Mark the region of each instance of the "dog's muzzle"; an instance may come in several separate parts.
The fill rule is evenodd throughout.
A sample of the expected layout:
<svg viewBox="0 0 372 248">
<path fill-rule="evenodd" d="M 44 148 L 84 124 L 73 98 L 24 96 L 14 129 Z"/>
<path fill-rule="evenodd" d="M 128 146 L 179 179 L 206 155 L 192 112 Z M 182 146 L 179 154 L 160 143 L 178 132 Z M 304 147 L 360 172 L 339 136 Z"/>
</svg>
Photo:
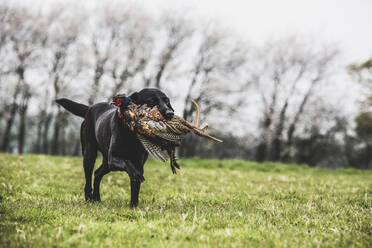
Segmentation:
<svg viewBox="0 0 372 248">
<path fill-rule="evenodd" d="M 164 117 L 169 120 L 170 119 L 174 116 L 174 112 L 170 110 L 168 110 L 165 112 L 165 116 Z"/>
</svg>

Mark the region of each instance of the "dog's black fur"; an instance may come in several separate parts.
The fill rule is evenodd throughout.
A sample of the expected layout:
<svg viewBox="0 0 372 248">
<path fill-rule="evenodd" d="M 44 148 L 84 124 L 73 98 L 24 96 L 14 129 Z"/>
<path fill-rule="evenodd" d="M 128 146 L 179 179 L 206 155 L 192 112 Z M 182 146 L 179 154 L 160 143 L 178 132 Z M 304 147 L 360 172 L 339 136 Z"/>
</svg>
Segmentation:
<svg viewBox="0 0 372 248">
<path fill-rule="evenodd" d="M 134 133 L 124 126 L 117 113 L 117 107 L 107 103 L 98 103 L 89 107 L 64 98 L 62 98 L 55 101 L 69 111 L 76 115 L 84 118 L 81 128 L 81 139 L 83 158 L 83 164 L 86 183 L 84 188 L 86 201 L 100 201 L 100 193 L 99 188 L 102 177 L 111 171 L 126 171 L 130 177 L 131 193 L 130 208 L 138 206 L 138 197 L 141 183 L 145 180 L 143 176 L 144 169 L 143 168 L 148 156 L 148 154 Z M 167 96 L 158 89 L 144 89 L 139 92 L 133 93 L 130 97 L 135 104 L 146 104 L 151 107 L 157 105 L 160 111 L 164 117 L 169 119 L 173 117 L 174 111 Z M 93 191 L 92 188 L 92 176 L 98 150 L 103 154 L 103 160 L 102 164 L 94 173 Z"/>
</svg>

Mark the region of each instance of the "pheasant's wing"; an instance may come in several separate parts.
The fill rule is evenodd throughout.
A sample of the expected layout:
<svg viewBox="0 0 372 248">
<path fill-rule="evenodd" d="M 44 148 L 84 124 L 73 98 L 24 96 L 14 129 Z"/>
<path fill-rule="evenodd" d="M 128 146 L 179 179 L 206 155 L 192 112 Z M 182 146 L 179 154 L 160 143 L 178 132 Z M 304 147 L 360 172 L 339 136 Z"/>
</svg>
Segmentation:
<svg viewBox="0 0 372 248">
<path fill-rule="evenodd" d="M 150 120 L 146 122 L 148 129 L 150 129 L 152 134 L 157 137 L 164 140 L 172 142 L 177 144 L 181 142 L 185 137 L 186 132 L 183 130 L 181 130 L 171 122 L 156 121 Z"/>
<path fill-rule="evenodd" d="M 178 144 L 179 143 L 185 138 L 185 135 L 181 134 L 183 135 L 177 135 L 170 133 L 164 133 L 158 132 L 160 133 L 155 133 L 155 135 L 162 139 Z"/>
<path fill-rule="evenodd" d="M 140 141 L 144 147 L 145 149 L 153 158 L 158 159 L 164 162 L 168 160 L 169 158 L 169 156 L 166 150 L 163 150 L 159 145 L 155 144 L 143 136 L 144 135 L 137 134 L 137 136 Z"/>
</svg>

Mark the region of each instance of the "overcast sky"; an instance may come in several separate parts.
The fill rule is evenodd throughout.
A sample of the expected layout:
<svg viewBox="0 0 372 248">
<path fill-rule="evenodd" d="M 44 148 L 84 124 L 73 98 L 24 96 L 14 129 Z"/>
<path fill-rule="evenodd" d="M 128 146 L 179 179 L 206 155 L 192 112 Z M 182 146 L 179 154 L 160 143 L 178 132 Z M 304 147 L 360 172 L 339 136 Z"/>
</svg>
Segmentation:
<svg viewBox="0 0 372 248">
<path fill-rule="evenodd" d="M 116 2 L 124 2 L 135 3 L 144 6 L 147 10 L 156 14 L 164 10 L 176 10 L 176 14 L 191 13 L 197 17 L 202 17 L 207 20 L 217 21 L 237 32 L 254 43 L 264 42 L 269 38 L 280 38 L 289 35 L 297 34 L 314 39 L 319 43 L 329 43 L 337 45 L 342 52 L 345 64 L 365 60 L 372 56 L 372 0 L 138 0 L 134 1 L 116 0 Z M 64 0 L 36 0 L 32 1 L 26 0 L 17 1 L 34 6 L 44 7 L 53 2 L 68 2 Z M 98 3 L 104 2 L 104 0 L 97 1 L 89 0 L 76 0 L 70 2 L 77 2 L 89 8 Z M 107 3 L 114 2 L 115 0 L 106 1 Z"/>
<path fill-rule="evenodd" d="M 278 38 L 283 37 L 289 34 L 300 34 L 316 39 L 320 42 L 325 42 L 334 43 L 340 47 L 343 53 L 346 62 L 352 62 L 369 58 L 372 54 L 372 0 L 254 0 L 190 0 L 186 1 L 174 0 L 141 0 L 140 2 L 149 9 L 155 12 L 161 9 L 184 9 L 190 11 L 209 19 L 214 19 L 219 21 L 230 27 L 254 42 L 261 42 L 267 40 L 267 38 Z"/>
</svg>

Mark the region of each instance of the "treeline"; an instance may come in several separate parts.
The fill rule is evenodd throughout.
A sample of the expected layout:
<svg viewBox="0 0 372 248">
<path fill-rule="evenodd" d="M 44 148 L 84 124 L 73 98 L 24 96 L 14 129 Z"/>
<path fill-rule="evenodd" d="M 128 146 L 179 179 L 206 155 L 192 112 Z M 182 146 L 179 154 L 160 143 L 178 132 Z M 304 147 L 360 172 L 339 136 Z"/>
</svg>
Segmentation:
<svg viewBox="0 0 372 248">
<path fill-rule="evenodd" d="M 79 133 L 80 119 L 59 108 L 54 102 L 56 98 L 65 97 L 91 105 L 100 101 L 107 101 L 117 93 L 130 93 L 145 87 L 158 87 L 168 94 L 177 112 L 185 118 L 192 120 L 194 112 L 188 99 L 193 98 L 200 104 L 203 118 L 213 128 L 209 131 L 224 139 L 223 145 L 210 143 L 192 136 L 188 137 L 179 151 L 181 156 L 192 156 L 226 158 L 242 158 L 260 161 L 266 160 L 302 163 L 334 167 L 349 166 L 361 168 L 372 168 L 369 140 L 361 136 L 361 132 L 355 132 L 353 119 L 347 118 L 342 105 L 332 103 L 329 92 L 345 90 L 343 85 L 332 78 L 340 70 L 347 71 L 337 65 L 338 51 L 335 47 L 296 37 L 272 41 L 257 46 L 250 43 L 217 23 L 212 24 L 183 13 L 165 12 L 156 17 L 139 6 L 120 4 L 104 4 L 88 11 L 70 1 L 69 5 L 55 5 L 46 11 L 30 9 L 20 5 L 1 3 L 0 8 L 0 103 L 0 147 L 3 152 L 34 153 L 76 155 L 80 154 Z"/>
</svg>

